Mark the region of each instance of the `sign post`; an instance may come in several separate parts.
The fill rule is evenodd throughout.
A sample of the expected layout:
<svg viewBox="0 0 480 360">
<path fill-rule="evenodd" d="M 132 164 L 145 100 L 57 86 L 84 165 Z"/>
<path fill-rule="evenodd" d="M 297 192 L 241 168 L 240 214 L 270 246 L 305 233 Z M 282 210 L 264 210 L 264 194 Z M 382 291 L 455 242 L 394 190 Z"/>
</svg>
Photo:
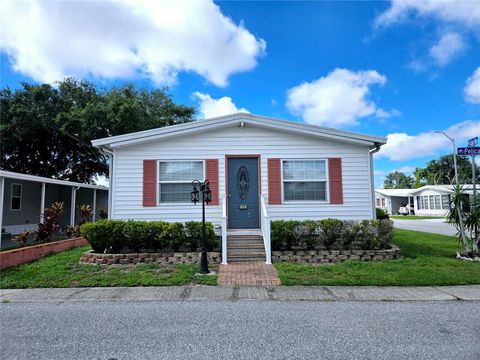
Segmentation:
<svg viewBox="0 0 480 360">
<path fill-rule="evenodd" d="M 475 207 L 477 201 L 476 192 L 476 168 L 475 155 L 473 155 L 472 158 L 472 167 L 473 187 L 473 207 Z M 471 147 L 475 147 L 478 143 L 478 137 L 474 137 L 476 138 L 469 139 L 468 142 L 468 146 Z"/>
<path fill-rule="evenodd" d="M 472 156 L 472 165 L 473 195 L 473 199 L 472 208 L 474 208 L 477 200 L 476 193 L 476 166 L 475 159 L 476 155 L 480 155 L 480 147 L 476 146 L 478 145 L 478 137 L 474 137 L 476 138 L 469 139 L 468 142 L 468 147 L 466 147 L 458 148 L 458 155 L 463 155 Z"/>
</svg>

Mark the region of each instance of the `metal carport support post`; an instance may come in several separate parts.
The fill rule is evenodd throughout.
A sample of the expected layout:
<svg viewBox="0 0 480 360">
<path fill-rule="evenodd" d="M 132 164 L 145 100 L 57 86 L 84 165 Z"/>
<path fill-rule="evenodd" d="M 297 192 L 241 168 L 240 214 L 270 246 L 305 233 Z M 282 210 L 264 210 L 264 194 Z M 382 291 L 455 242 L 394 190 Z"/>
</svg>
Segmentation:
<svg viewBox="0 0 480 360">
<path fill-rule="evenodd" d="M 3 218 L 3 214 L 4 198 L 5 177 L 0 177 L 0 247 L 1 245 L 2 234 Z"/>
<path fill-rule="evenodd" d="M 76 199 L 76 192 L 79 188 L 77 185 L 76 187 L 72 187 L 71 200 L 70 225 L 73 226 L 75 225 L 75 217 Z"/>
<path fill-rule="evenodd" d="M 43 181 L 41 184 L 41 195 L 40 214 L 40 223 L 43 223 L 44 221 L 45 200 L 46 186 L 46 185 Z"/>
</svg>

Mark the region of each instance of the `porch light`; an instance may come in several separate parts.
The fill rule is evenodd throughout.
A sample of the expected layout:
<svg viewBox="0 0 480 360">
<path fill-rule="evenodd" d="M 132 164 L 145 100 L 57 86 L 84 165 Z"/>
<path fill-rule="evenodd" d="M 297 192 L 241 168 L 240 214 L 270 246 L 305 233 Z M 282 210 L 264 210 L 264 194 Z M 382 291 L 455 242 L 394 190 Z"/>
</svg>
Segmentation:
<svg viewBox="0 0 480 360">
<path fill-rule="evenodd" d="M 209 187 L 209 181 L 207 180 L 206 179 L 204 183 L 204 187 L 203 191 L 204 197 L 206 204 L 210 203 L 212 199 L 212 196 L 211 191 Z"/>
<path fill-rule="evenodd" d="M 199 203 L 199 191 L 200 183 L 198 180 L 194 180 L 192 183 L 193 189 L 191 192 L 191 200 L 195 205 L 198 201 Z"/>
</svg>

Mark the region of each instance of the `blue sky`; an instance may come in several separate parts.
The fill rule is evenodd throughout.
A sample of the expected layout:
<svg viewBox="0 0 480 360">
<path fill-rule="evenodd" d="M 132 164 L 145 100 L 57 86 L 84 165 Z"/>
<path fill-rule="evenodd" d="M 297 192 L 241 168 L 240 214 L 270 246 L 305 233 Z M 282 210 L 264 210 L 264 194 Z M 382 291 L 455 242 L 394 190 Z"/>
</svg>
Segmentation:
<svg viewBox="0 0 480 360">
<path fill-rule="evenodd" d="M 376 185 L 380 186 L 386 173 L 397 169 L 409 171 L 452 149 L 449 141 L 433 131 L 442 129 L 455 137 L 461 147 L 467 138 L 480 135 L 480 2 L 408 1 L 400 2 L 156 2 L 137 1 L 101 2 L 3 2 L 0 7 L 3 30 L 0 40 L 2 86 L 18 87 L 20 81 L 52 82 L 66 76 L 85 77 L 101 87 L 131 81 L 142 87 L 161 87 L 167 84 L 176 102 L 197 106 L 199 117 L 220 115 L 239 110 L 270 116 L 388 137 L 388 143 L 375 159 Z"/>
</svg>

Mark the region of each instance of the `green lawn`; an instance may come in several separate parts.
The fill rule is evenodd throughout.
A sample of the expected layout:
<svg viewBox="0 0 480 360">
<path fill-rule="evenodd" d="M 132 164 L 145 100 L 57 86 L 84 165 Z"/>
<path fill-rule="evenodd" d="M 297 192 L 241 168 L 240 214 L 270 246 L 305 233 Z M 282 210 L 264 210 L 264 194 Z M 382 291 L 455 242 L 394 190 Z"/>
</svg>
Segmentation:
<svg viewBox="0 0 480 360">
<path fill-rule="evenodd" d="M 480 284 L 480 263 L 476 263 L 461 261 L 454 258 L 459 246 L 456 238 L 447 236 L 406 230 L 395 229 L 394 243 L 401 247 L 403 259 L 375 262 L 349 261 L 333 265 L 308 265 L 283 262 L 275 263 L 282 285 L 383 285 L 403 286 L 454 285 Z"/>
<path fill-rule="evenodd" d="M 442 217 L 434 216 L 425 216 L 407 215 L 406 216 L 400 215 L 390 215 L 390 218 L 393 219 L 411 220 L 415 220 L 434 219 L 439 219 Z M 443 219 L 445 220 L 444 217 Z"/>
<path fill-rule="evenodd" d="M 88 245 L 45 257 L 31 263 L 0 271 L 0 288 L 25 288 L 58 287 L 129 286 L 157 286 L 194 284 L 217 285 L 217 275 L 201 276 L 195 275 L 198 271 L 198 267 L 190 265 L 163 266 L 156 264 L 146 264 L 107 266 L 79 264 L 79 260 L 82 253 L 90 249 Z"/>
</svg>

